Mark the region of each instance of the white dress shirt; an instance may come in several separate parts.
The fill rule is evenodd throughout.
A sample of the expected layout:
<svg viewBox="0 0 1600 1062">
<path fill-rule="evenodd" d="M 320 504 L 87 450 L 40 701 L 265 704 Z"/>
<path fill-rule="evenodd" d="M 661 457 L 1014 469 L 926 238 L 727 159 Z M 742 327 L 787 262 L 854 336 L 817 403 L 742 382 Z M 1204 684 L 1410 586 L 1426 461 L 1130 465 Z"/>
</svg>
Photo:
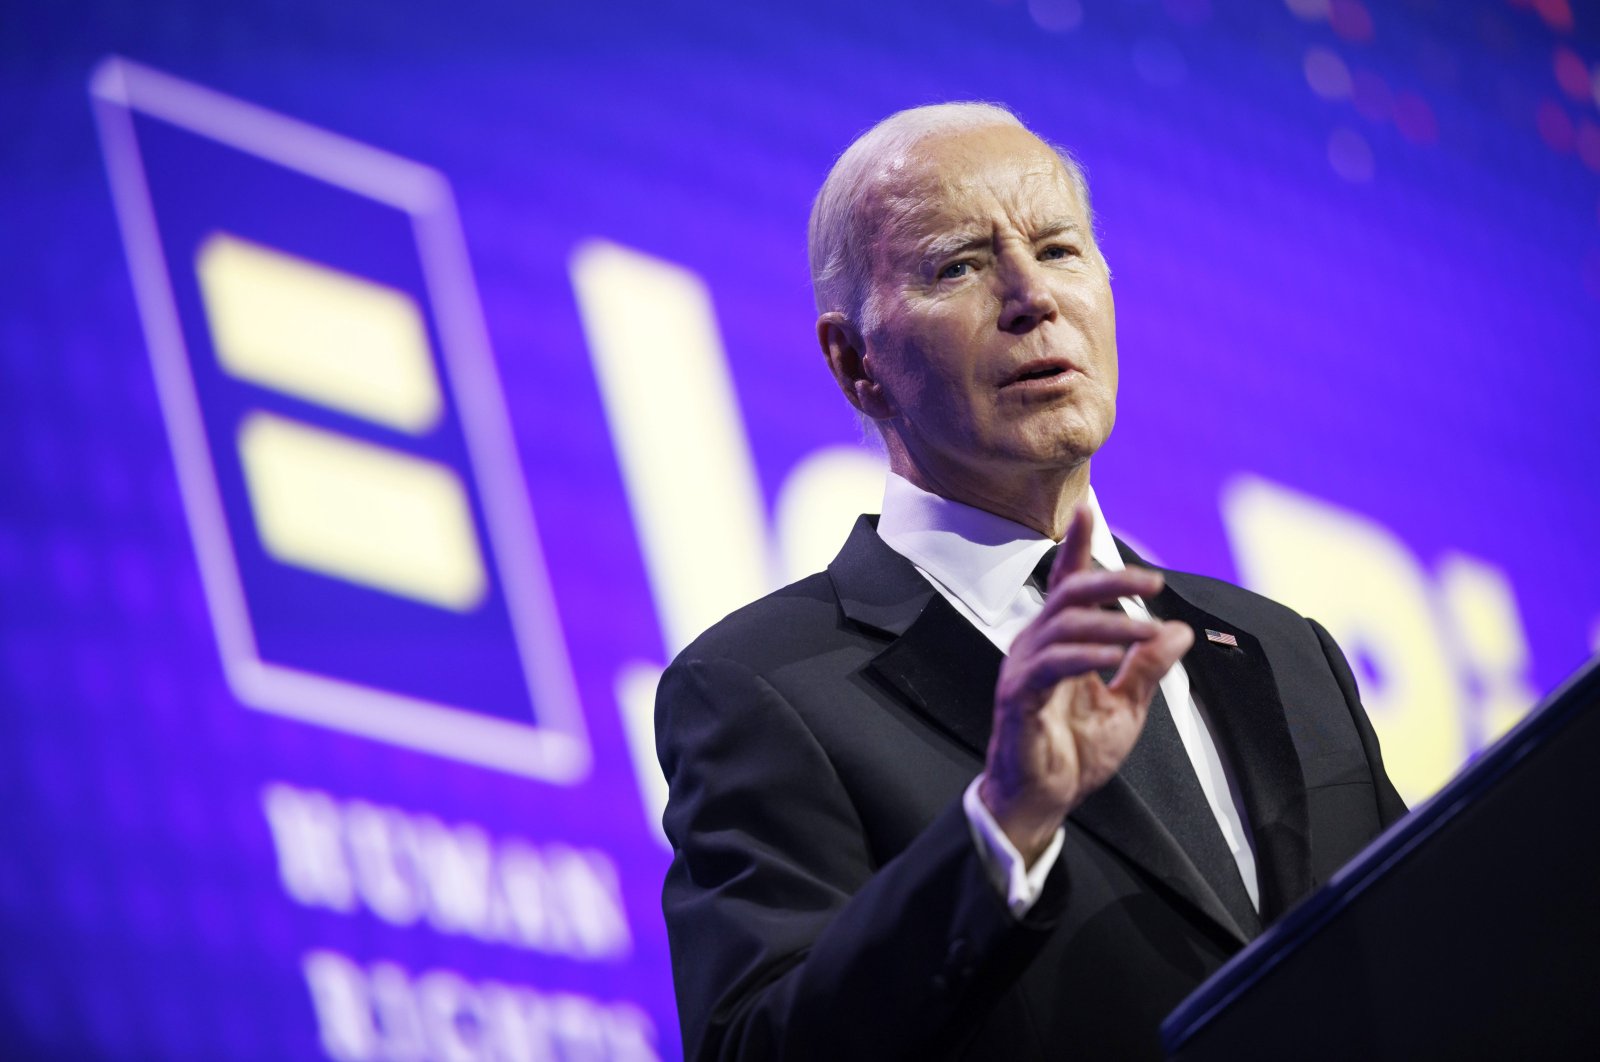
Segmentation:
<svg viewBox="0 0 1600 1062">
<path fill-rule="evenodd" d="M 889 546 L 912 562 L 920 574 L 1003 653 L 1008 651 L 1014 639 L 1042 610 L 1043 596 L 1031 581 L 1031 573 L 1053 542 L 1031 529 L 991 513 L 923 491 L 898 475 L 888 474 L 878 533 Z M 1202 708 L 1191 689 L 1187 674 L 1178 662 L 1160 679 L 1160 687 L 1201 787 L 1235 861 L 1252 904 L 1259 910 L 1257 866 L 1237 788 L 1231 785 Z M 1050 845 L 1030 869 L 978 796 L 979 777 L 965 791 L 963 804 L 983 864 L 1013 913 L 1020 918 L 1034 905 L 1061 850 L 1065 831 L 1058 830 Z M 1091 487 L 1086 500 L 1094 520 L 1090 555 L 1105 569 L 1119 571 L 1125 567 Z M 1151 617 L 1141 598 L 1122 598 L 1119 603 L 1129 615 L 1145 620 Z"/>
</svg>

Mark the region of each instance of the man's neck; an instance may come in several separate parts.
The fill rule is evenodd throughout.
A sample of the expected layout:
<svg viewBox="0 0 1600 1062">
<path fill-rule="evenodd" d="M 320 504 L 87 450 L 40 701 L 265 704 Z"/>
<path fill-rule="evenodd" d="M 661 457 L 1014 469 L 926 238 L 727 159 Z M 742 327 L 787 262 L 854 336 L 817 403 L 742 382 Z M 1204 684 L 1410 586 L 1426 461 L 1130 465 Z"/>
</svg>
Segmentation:
<svg viewBox="0 0 1600 1062">
<path fill-rule="evenodd" d="M 1061 540 L 1075 510 L 1087 501 L 1089 481 L 1089 460 L 1066 469 L 1027 469 L 986 476 L 974 474 L 970 469 L 932 469 L 927 462 L 914 461 L 901 448 L 893 448 L 889 456 L 891 470 L 922 490 L 1002 517 L 1032 529 L 1056 542 Z"/>
</svg>

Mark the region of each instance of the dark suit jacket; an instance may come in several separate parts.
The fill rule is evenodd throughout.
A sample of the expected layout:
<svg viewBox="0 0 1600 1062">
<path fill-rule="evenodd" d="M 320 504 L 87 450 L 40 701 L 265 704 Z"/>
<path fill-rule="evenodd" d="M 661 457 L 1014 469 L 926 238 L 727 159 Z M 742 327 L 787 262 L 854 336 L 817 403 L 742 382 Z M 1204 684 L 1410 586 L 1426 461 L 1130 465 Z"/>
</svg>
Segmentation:
<svg viewBox="0 0 1600 1062">
<path fill-rule="evenodd" d="M 675 852 L 663 897 L 687 1056 L 706 1059 L 1159 1058 L 1158 1024 L 1167 1012 L 1246 942 L 1175 840 L 1119 775 L 1083 803 L 1067 820 L 1065 846 L 1036 907 L 1018 921 L 985 876 L 959 798 L 983 765 L 1000 653 L 862 519 L 827 572 L 809 577 L 734 613 L 687 648 L 664 673 L 657 702 L 658 752 L 671 789 L 664 823 Z M 1166 591 L 1149 603 L 1155 615 L 1192 624 L 1198 638 L 1184 662 L 1237 779 L 1255 840 L 1265 921 L 1279 916 L 1406 810 L 1387 778 L 1348 666 L 1325 630 L 1278 604 L 1214 579 L 1168 572 Z M 1238 649 L 1207 641 L 1205 628 L 1234 633 Z"/>
</svg>

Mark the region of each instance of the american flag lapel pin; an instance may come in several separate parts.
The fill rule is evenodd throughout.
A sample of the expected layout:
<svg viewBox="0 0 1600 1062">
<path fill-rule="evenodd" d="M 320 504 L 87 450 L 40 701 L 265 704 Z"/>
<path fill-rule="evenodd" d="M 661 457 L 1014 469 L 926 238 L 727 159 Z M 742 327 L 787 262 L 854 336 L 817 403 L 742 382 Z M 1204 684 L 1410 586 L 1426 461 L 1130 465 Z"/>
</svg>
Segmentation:
<svg viewBox="0 0 1600 1062">
<path fill-rule="evenodd" d="M 1221 645 L 1239 649 L 1238 638 L 1233 634 L 1209 629 L 1205 629 L 1205 634 L 1208 641 Z"/>
</svg>

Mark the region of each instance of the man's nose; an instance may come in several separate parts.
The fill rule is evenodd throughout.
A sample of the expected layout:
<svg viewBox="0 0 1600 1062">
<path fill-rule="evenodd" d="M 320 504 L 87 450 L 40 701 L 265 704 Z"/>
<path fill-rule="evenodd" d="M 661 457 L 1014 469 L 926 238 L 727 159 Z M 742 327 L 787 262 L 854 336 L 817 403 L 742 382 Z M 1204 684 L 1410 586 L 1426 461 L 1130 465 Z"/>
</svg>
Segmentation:
<svg viewBox="0 0 1600 1062">
<path fill-rule="evenodd" d="M 1014 334 L 1023 334 L 1056 317 L 1060 310 L 1042 264 L 1030 258 L 1007 263 L 999 270 L 1002 285 L 999 324 L 1001 330 Z"/>
</svg>

